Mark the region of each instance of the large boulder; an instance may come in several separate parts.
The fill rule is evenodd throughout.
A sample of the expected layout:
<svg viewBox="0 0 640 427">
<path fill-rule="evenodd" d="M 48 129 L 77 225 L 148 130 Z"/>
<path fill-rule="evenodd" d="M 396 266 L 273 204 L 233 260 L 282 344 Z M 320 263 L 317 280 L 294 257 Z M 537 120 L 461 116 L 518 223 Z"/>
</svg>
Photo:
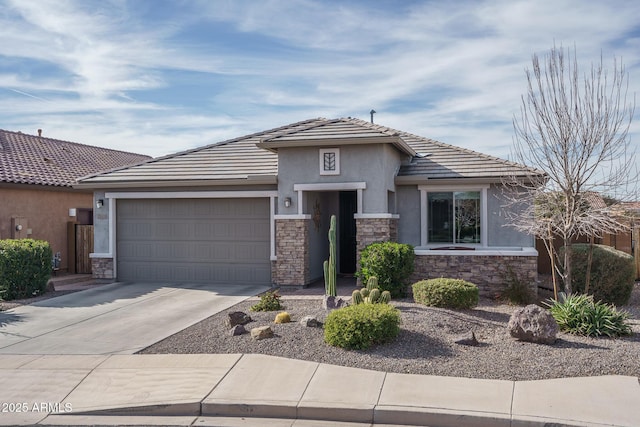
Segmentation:
<svg viewBox="0 0 640 427">
<path fill-rule="evenodd" d="M 529 342 L 544 344 L 551 344 L 555 343 L 558 330 L 559 329 L 556 321 L 548 310 L 536 305 L 532 304 L 516 310 L 512 315 L 508 323 L 508 329 L 511 336 L 519 340 Z"/>
<path fill-rule="evenodd" d="M 245 313 L 240 311 L 228 313 L 226 321 L 227 326 L 232 327 L 239 325 L 245 325 L 252 321 L 251 317 Z"/>
<path fill-rule="evenodd" d="M 323 307 L 325 310 L 329 310 L 338 309 L 346 306 L 347 304 L 345 300 L 343 298 L 335 296 L 324 295 L 323 300 Z"/>
<path fill-rule="evenodd" d="M 321 325 L 319 321 L 318 321 L 316 317 L 310 315 L 306 315 L 308 316 L 304 316 L 300 321 L 300 324 L 306 327 L 320 327 Z"/>
</svg>

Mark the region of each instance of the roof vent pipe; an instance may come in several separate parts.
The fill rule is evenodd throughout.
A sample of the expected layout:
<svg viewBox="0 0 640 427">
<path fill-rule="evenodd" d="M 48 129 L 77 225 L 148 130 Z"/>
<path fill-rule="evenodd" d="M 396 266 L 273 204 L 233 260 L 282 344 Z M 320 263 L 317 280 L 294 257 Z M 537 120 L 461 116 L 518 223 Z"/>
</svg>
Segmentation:
<svg viewBox="0 0 640 427">
<path fill-rule="evenodd" d="M 376 112 L 376 111 L 372 109 L 370 112 L 371 118 L 371 122 L 373 125 L 374 121 L 373 116 Z"/>
<path fill-rule="evenodd" d="M 38 129 L 37 132 L 38 132 L 38 136 L 41 137 L 42 135 L 42 129 Z"/>
</svg>

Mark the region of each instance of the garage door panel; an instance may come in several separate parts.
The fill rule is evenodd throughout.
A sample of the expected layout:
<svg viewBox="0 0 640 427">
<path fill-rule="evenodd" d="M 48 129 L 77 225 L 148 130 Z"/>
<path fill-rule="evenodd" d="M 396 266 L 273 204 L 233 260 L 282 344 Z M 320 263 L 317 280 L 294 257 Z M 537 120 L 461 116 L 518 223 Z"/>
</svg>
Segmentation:
<svg viewBox="0 0 640 427">
<path fill-rule="evenodd" d="M 271 279 L 270 253 L 269 200 L 265 199 L 200 199 L 174 200 L 166 199 L 120 200 L 117 205 L 117 245 L 118 279 L 123 280 L 169 280 L 185 282 L 255 283 L 268 284 Z"/>
</svg>

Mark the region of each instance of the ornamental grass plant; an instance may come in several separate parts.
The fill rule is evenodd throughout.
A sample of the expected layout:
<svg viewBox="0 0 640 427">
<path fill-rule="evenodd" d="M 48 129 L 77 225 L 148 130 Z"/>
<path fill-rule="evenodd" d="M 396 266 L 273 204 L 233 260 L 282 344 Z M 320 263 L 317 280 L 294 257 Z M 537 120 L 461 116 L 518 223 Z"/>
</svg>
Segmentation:
<svg viewBox="0 0 640 427">
<path fill-rule="evenodd" d="M 617 337 L 632 334 L 632 329 L 628 322 L 629 314 L 624 311 L 618 311 L 614 305 L 595 300 L 592 295 L 577 294 L 567 295 L 560 293 L 558 300 L 552 299 L 544 303 L 550 310 L 562 331 L 577 335 L 595 337 L 604 335 L 610 337 Z"/>
</svg>

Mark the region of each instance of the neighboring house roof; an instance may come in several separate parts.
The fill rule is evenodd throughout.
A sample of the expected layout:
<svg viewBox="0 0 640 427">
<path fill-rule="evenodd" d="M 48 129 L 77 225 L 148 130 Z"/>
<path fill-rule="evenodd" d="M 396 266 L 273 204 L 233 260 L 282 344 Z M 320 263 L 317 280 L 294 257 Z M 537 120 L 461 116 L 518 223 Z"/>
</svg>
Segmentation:
<svg viewBox="0 0 640 427">
<path fill-rule="evenodd" d="M 582 193 L 584 198 L 589 204 L 592 209 L 597 209 L 599 210 L 608 208 L 606 204 L 600 193 L 593 191 L 590 191 Z"/>
<path fill-rule="evenodd" d="M 127 165 L 137 164 L 150 159 L 152 157 L 132 153 L 108 149 L 15 132 L 0 130 L 0 183 L 25 184 L 64 187 L 72 187 L 80 177 L 101 171 L 109 170 Z"/>
<path fill-rule="evenodd" d="M 398 175 L 408 180 L 416 178 L 440 179 L 445 178 L 495 178 L 509 175 L 530 176 L 541 172 L 504 160 L 353 118 L 328 119 L 316 118 L 308 120 L 155 159 L 140 165 L 122 168 L 118 170 L 85 177 L 80 184 L 86 187 L 130 184 L 153 185 L 160 183 L 167 185 L 172 182 L 191 183 L 209 183 L 213 180 L 222 182 L 242 180 L 253 183 L 276 183 L 278 169 L 278 158 L 274 151 L 279 148 L 305 145 L 319 146 L 384 142 L 392 144 L 413 159 L 401 167 Z"/>
</svg>

